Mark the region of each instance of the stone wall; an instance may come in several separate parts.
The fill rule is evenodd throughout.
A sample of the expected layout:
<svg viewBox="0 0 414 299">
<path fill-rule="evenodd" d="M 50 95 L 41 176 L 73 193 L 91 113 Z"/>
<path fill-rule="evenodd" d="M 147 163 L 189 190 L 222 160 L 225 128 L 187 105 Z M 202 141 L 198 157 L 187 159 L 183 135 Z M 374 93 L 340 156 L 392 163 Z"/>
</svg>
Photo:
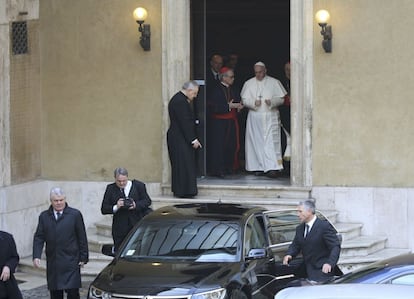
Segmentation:
<svg viewBox="0 0 414 299">
<path fill-rule="evenodd" d="M 339 213 L 338 221 L 343 222 L 363 223 L 362 235 L 376 235 L 388 237 L 386 247 L 403 248 L 409 248 L 414 251 L 414 219 L 412 216 L 414 213 L 414 188 L 381 188 L 369 187 L 365 188 L 353 187 L 325 187 L 317 186 L 312 188 L 312 197 L 315 198 L 318 209 L 333 210 L 337 210 Z"/>
<path fill-rule="evenodd" d="M 28 256 L 32 254 L 32 245 L 33 237 L 38 221 L 39 214 L 50 206 L 49 196 L 49 192 L 52 187 L 57 186 L 62 187 L 66 195 L 66 202 L 72 207 L 78 209 L 82 212 L 84 218 L 85 226 L 89 228 L 93 227 L 95 223 L 109 216 L 102 215 L 100 211 L 102 201 L 106 186 L 109 182 L 46 181 L 40 180 L 30 182 L 7 187 L 0 188 L 0 230 L 6 231 L 13 234 L 15 239 L 19 254 L 23 257 Z M 159 195 L 161 191 L 160 184 L 154 183 L 146 184 L 148 194 L 152 197 Z"/>
</svg>

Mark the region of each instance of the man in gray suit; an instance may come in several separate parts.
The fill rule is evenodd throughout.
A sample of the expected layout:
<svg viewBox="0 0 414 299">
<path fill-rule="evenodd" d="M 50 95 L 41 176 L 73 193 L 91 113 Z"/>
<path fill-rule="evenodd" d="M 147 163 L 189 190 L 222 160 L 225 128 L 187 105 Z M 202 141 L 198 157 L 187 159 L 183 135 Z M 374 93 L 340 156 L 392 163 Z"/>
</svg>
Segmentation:
<svg viewBox="0 0 414 299">
<path fill-rule="evenodd" d="M 283 260 L 283 264 L 288 265 L 289 261 L 300 253 L 303 255 L 303 263 L 300 268 L 303 270 L 302 274 L 309 282 L 316 283 L 327 281 L 334 276 L 341 249 L 340 241 L 333 226 L 327 221 L 317 218 L 315 214 L 315 204 L 313 200 L 307 200 L 299 203 L 298 210 L 298 215 L 302 223 L 297 226 L 295 236 Z"/>
</svg>

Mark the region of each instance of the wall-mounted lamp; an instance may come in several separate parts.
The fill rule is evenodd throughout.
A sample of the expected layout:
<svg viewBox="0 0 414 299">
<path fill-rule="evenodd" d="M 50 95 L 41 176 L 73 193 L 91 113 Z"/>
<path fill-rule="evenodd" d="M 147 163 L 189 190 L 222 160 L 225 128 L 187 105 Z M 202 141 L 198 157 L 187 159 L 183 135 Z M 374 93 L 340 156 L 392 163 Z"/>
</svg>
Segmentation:
<svg viewBox="0 0 414 299">
<path fill-rule="evenodd" d="M 134 18 L 139 25 L 138 31 L 141 32 L 140 43 L 141 47 L 145 50 L 143 51 L 149 51 L 150 49 L 150 34 L 151 36 L 150 29 L 150 25 L 148 24 L 144 24 L 146 18 L 148 14 L 145 8 L 139 7 L 134 10 L 133 14 Z"/>
<path fill-rule="evenodd" d="M 321 28 L 321 34 L 323 37 L 322 46 L 326 53 L 331 53 L 332 51 L 332 29 L 330 25 L 328 25 L 328 23 L 330 16 L 329 12 L 326 10 L 320 10 L 316 13 L 315 17 L 318 23 Z"/>
</svg>

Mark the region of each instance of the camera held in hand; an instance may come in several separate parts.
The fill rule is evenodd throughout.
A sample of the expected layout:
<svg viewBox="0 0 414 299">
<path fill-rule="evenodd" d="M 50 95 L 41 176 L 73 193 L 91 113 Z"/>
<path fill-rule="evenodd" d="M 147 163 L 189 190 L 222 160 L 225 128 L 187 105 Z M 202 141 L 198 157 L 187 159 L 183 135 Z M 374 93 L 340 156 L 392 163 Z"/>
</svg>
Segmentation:
<svg viewBox="0 0 414 299">
<path fill-rule="evenodd" d="M 128 209 L 133 206 L 133 200 L 132 198 L 128 198 L 128 197 L 124 199 L 124 208 L 127 208 Z"/>
</svg>

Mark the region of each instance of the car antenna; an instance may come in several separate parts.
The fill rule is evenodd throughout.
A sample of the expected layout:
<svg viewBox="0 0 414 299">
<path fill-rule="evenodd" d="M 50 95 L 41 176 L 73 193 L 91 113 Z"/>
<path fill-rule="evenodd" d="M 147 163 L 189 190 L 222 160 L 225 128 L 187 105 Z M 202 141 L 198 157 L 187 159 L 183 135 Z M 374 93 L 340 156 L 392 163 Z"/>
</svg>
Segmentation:
<svg viewBox="0 0 414 299">
<path fill-rule="evenodd" d="M 219 204 L 223 203 L 221 201 L 221 199 L 220 197 L 217 203 Z"/>
</svg>

